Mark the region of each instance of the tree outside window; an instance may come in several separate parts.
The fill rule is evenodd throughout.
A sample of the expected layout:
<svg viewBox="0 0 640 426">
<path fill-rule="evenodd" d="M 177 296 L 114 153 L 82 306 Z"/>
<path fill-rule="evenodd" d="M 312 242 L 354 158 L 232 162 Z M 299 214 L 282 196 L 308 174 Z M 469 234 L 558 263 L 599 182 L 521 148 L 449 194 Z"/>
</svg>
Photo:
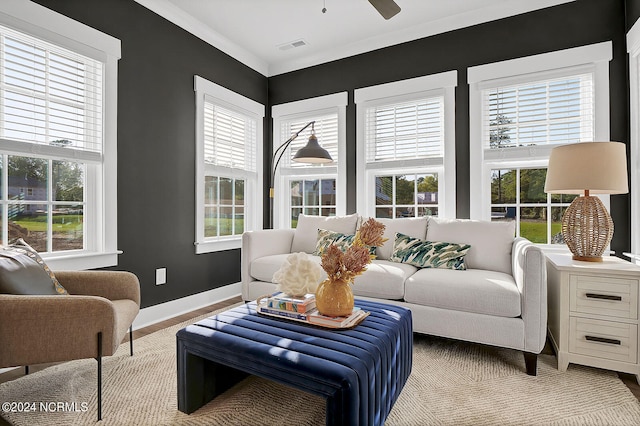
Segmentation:
<svg viewBox="0 0 640 426">
<path fill-rule="evenodd" d="M 527 169 L 523 168 L 513 168 L 511 169 L 492 169 L 491 174 L 491 221 L 517 221 L 520 235 L 535 243 L 550 244 L 564 244 L 561 233 L 561 220 L 564 212 L 576 195 L 547 194 L 543 191 L 546 178 L 546 168 Z"/>
<path fill-rule="evenodd" d="M 74 162 L 8 155 L 7 160 L 7 196 L 8 242 L 21 237 L 37 250 L 43 252 L 52 251 L 79 250 L 84 248 L 84 205 L 85 165 Z"/>
<path fill-rule="evenodd" d="M 388 218 L 434 216 L 438 215 L 438 174 L 408 174 L 406 175 L 389 175 L 376 177 L 376 204 L 375 213 L 377 218 Z"/>
</svg>

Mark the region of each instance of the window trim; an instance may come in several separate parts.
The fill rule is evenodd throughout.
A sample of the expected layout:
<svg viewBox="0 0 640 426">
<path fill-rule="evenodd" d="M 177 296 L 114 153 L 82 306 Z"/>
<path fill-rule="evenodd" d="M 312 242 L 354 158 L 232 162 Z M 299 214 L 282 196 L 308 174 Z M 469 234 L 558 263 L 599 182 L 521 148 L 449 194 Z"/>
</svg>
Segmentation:
<svg viewBox="0 0 640 426">
<path fill-rule="evenodd" d="M 630 167 L 630 202 L 631 224 L 631 253 L 626 254 L 636 263 L 640 263 L 640 173 L 638 169 L 640 168 L 640 20 L 637 20 L 627 34 L 627 51 L 629 55 L 629 79 L 630 101 L 630 157 L 629 161 Z"/>
<path fill-rule="evenodd" d="M 455 148 L 455 89 L 457 85 L 457 71 L 445 72 L 356 89 L 354 95 L 356 106 L 356 171 L 357 187 L 361 189 L 357 193 L 357 211 L 364 215 L 375 217 L 375 201 L 367 189 L 375 186 L 375 175 L 382 173 L 397 173 L 403 170 L 416 173 L 420 167 L 425 169 L 419 171 L 426 174 L 439 173 L 439 194 L 438 217 L 456 217 L 456 171 Z M 444 130 L 443 161 L 430 158 L 389 162 L 388 166 L 367 167 L 365 139 L 365 114 L 367 107 L 438 95 L 444 96 Z"/>
<path fill-rule="evenodd" d="M 96 182 L 87 182 L 95 196 L 95 203 L 86 202 L 88 210 L 95 209 L 96 229 L 87 228 L 86 233 L 92 235 L 93 242 L 85 251 L 66 253 L 43 253 L 42 257 L 53 270 L 65 269 L 72 270 L 91 269 L 118 265 L 118 254 L 123 253 L 117 249 L 117 116 L 118 62 L 121 56 L 121 44 L 120 40 L 28 0 L 15 0 L 0 3 L 0 23 L 22 32 L 98 60 L 104 63 L 104 88 L 102 173 L 96 177 Z"/>
<path fill-rule="evenodd" d="M 468 68 L 470 133 L 470 219 L 491 220 L 491 189 L 490 174 L 492 168 L 508 167 L 518 162 L 517 158 L 507 152 L 498 153 L 490 159 L 485 158 L 485 148 L 482 144 L 483 121 L 482 91 L 509 82 L 519 82 L 534 81 L 558 76 L 571 75 L 584 66 L 592 67 L 594 90 L 594 140 L 610 140 L 609 105 L 609 62 L 612 58 L 612 43 L 609 41 L 600 43 L 498 62 Z M 528 159 L 517 166 L 534 165 L 547 168 L 549 154 L 554 145 L 513 148 L 527 154 Z M 608 209 L 609 196 L 600 196 Z"/>
<path fill-rule="evenodd" d="M 222 106 L 252 116 L 256 119 L 256 176 L 254 185 L 245 183 L 245 194 L 254 194 L 254 198 L 250 202 L 245 195 L 245 231 L 261 229 L 263 212 L 262 192 L 263 184 L 263 179 L 260 166 L 263 161 L 263 133 L 265 110 L 265 106 L 259 103 L 199 76 L 194 74 L 194 87 L 196 102 L 196 115 L 195 124 L 196 128 L 195 189 L 196 193 L 195 218 L 196 223 L 194 244 L 196 254 L 200 254 L 240 248 L 242 236 L 238 235 L 226 237 L 221 237 L 216 241 L 206 241 L 204 234 L 204 179 L 206 172 L 206 168 L 204 164 L 204 110 L 205 98 L 212 98 Z M 234 169 L 228 169 L 228 177 L 238 177 Z M 250 213 L 249 219 L 246 214 Z"/>
<path fill-rule="evenodd" d="M 348 92 L 339 92 L 331 94 L 272 106 L 273 130 L 273 153 L 280 145 L 280 130 L 283 122 L 305 119 L 311 117 L 337 113 L 338 119 L 338 160 L 336 171 L 336 215 L 341 216 L 346 214 L 347 195 L 346 172 L 346 107 L 348 103 Z M 274 185 L 275 193 L 273 205 L 274 228 L 291 228 L 290 220 L 286 219 L 284 215 L 289 209 L 289 200 L 281 195 L 287 193 L 291 180 L 300 178 L 307 179 L 327 179 L 327 174 L 322 172 L 328 167 L 336 167 L 330 164 L 326 166 L 302 168 L 296 171 L 295 175 L 281 173 L 282 167 L 278 167 L 274 179 Z M 323 141 L 319 140 L 320 145 Z"/>
</svg>

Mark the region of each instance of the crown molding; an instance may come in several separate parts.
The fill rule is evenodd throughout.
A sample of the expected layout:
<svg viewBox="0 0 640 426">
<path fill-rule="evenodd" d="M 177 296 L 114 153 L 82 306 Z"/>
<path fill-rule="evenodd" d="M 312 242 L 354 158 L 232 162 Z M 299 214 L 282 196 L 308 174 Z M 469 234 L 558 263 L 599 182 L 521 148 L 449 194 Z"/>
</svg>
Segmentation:
<svg viewBox="0 0 640 426">
<path fill-rule="evenodd" d="M 227 54 L 263 75 L 268 76 L 269 68 L 267 62 L 218 33 L 191 15 L 166 0 L 135 0 L 136 2 L 206 42 L 216 48 Z"/>
</svg>

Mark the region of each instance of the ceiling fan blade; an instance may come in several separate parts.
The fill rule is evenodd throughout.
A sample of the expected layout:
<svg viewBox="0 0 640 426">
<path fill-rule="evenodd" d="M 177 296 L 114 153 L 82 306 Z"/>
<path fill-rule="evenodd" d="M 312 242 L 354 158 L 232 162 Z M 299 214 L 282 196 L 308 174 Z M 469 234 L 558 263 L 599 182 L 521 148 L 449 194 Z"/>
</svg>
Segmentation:
<svg viewBox="0 0 640 426">
<path fill-rule="evenodd" d="M 368 0 L 374 7 L 383 17 L 386 21 L 391 18 L 400 12 L 401 8 L 392 0 Z"/>
</svg>

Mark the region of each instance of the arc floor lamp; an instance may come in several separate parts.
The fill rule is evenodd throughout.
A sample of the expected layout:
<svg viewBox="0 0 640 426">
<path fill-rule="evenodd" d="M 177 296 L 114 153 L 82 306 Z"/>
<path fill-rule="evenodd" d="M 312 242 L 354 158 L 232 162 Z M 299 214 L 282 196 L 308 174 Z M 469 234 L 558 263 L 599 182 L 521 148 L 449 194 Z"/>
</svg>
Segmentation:
<svg viewBox="0 0 640 426">
<path fill-rule="evenodd" d="M 273 217 L 274 181 L 277 168 L 285 152 L 292 142 L 306 129 L 311 126 L 311 134 L 306 145 L 296 152 L 292 160 L 297 162 L 314 164 L 329 163 L 333 161 L 332 157 L 327 150 L 321 147 L 316 136 L 314 127 L 315 121 L 311 121 L 294 134 L 286 141 L 275 150 L 272 159 L 272 167 L 270 177 L 270 186 L 269 195 L 270 199 L 269 226 L 273 229 Z"/>
</svg>

